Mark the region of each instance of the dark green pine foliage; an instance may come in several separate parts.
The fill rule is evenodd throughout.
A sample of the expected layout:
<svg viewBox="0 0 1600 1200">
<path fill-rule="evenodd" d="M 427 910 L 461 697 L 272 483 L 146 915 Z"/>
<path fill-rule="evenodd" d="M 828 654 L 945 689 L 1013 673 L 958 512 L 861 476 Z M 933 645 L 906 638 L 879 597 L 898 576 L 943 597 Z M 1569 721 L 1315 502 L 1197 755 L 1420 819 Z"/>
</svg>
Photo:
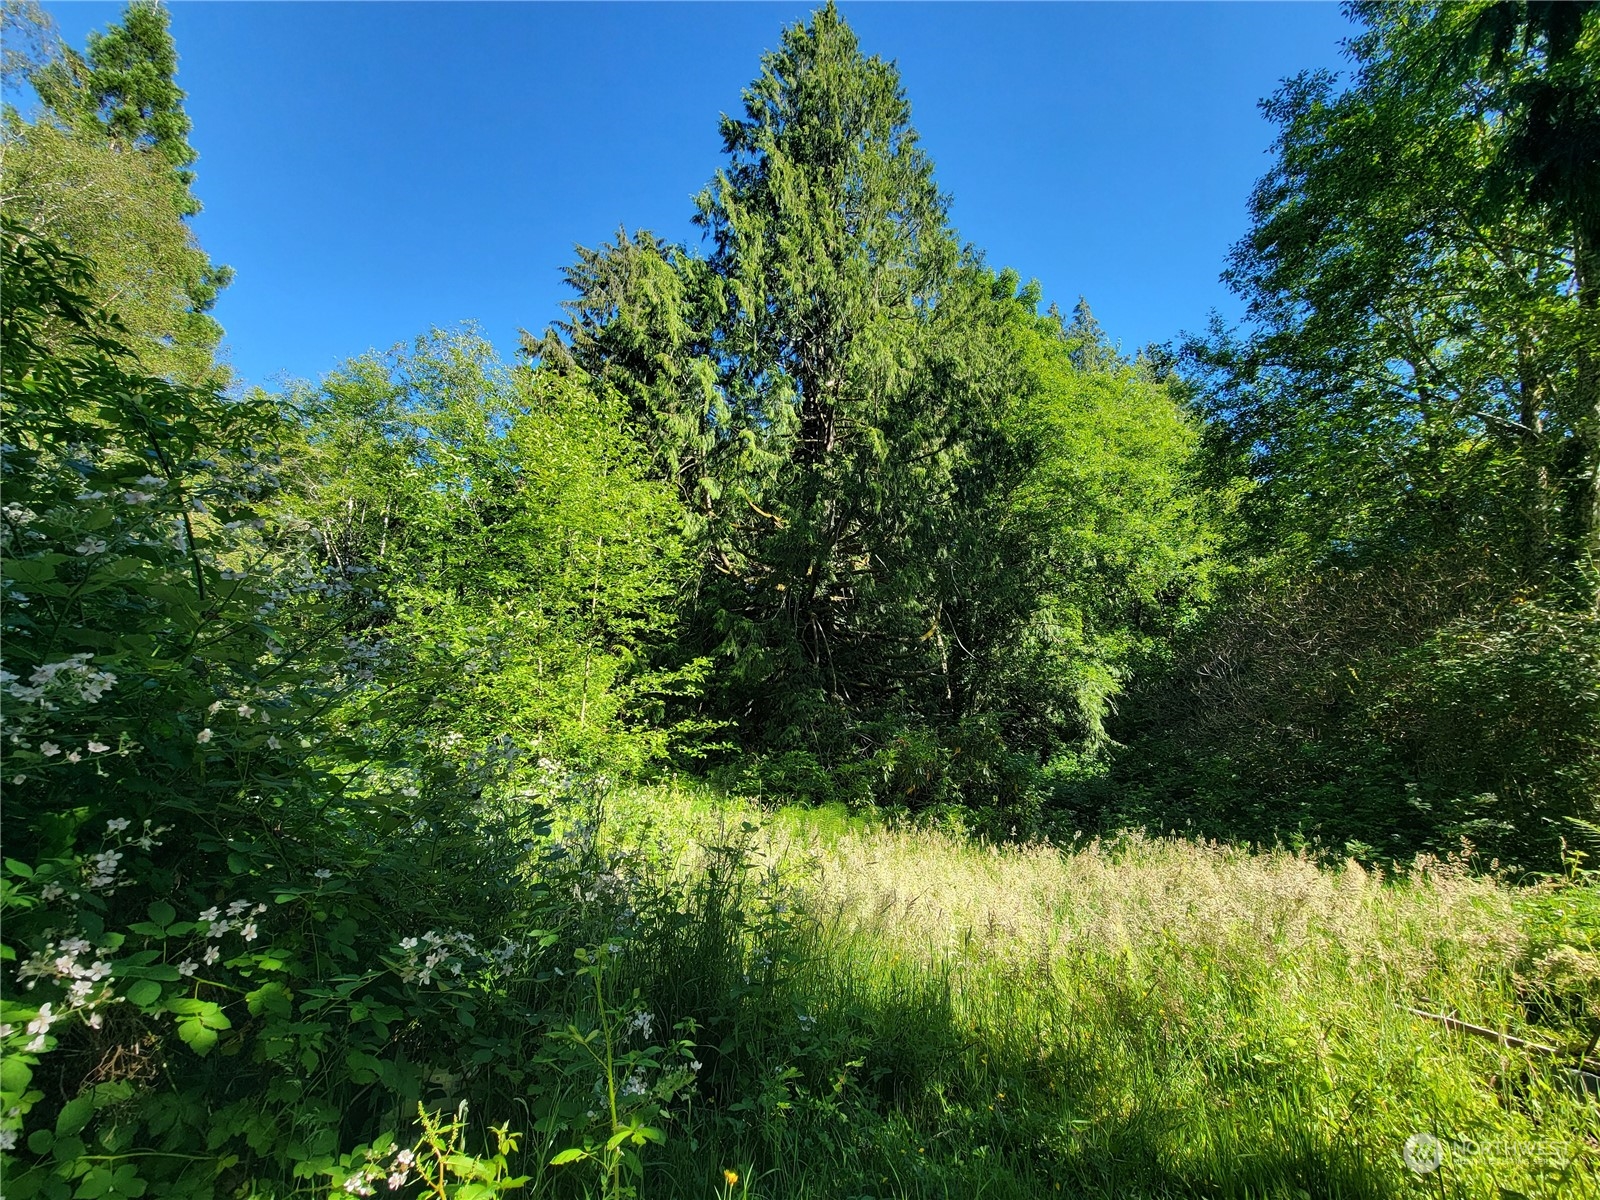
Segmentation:
<svg viewBox="0 0 1600 1200">
<path fill-rule="evenodd" d="M 998 822 L 1008 830 L 1038 765 L 1067 746 L 1093 748 L 1132 660 L 1198 586 L 1209 538 L 1185 476 L 1193 429 L 1164 380 L 1119 358 L 1084 303 L 1071 324 L 1037 314 L 1038 289 L 960 249 L 893 66 L 861 54 L 854 35 L 830 6 L 787 32 L 723 131 L 728 162 L 697 202 L 708 250 L 701 255 L 640 232 L 579 255 L 567 320 L 525 346 L 544 370 L 573 374 L 629 415 L 661 476 L 675 483 L 702 569 L 683 603 L 679 660 L 710 664 L 694 718 L 721 724 L 761 761 L 763 790 L 926 804 L 959 799 L 1007 813 Z"/>
<path fill-rule="evenodd" d="M 197 154 L 188 139 L 193 125 L 184 107 L 185 93 L 174 80 L 179 66 L 167 11 L 152 0 L 136 0 L 125 8 L 120 24 L 112 24 L 105 33 L 90 32 L 86 56 L 63 44 L 59 56 L 33 73 L 30 81 L 47 110 L 69 127 L 99 129 L 116 145 L 154 156 L 169 167 L 177 184 L 173 199 L 183 217 L 198 215 L 202 206 L 191 190 Z M 206 263 L 184 287 L 196 313 L 207 313 L 233 277 L 232 268 Z"/>
<path fill-rule="evenodd" d="M 699 221 L 712 240 L 711 271 L 721 280 L 723 305 L 711 345 L 728 411 L 725 432 L 741 449 L 722 486 L 722 505 L 712 530 L 716 571 L 710 582 L 706 647 L 727 663 L 723 685 L 771 738 L 811 745 L 838 732 L 830 713 L 864 714 L 893 706 L 910 680 L 926 669 L 928 541 L 949 484 L 951 435 L 957 416 L 924 386 L 918 371 L 937 298 L 960 258 L 928 157 L 920 149 L 894 66 L 860 54 L 855 36 L 831 7 L 789 31 L 746 93 L 743 116 L 723 120 L 728 165 L 699 199 Z"/>
<path fill-rule="evenodd" d="M 854 34 L 831 7 L 788 31 L 745 96 L 744 113 L 722 122 L 728 165 L 698 199 L 698 219 L 711 244 L 704 259 L 641 234 L 583 254 L 568 276 L 579 294 L 568 321 L 528 346 L 549 368 L 574 369 L 623 396 L 662 470 L 676 481 L 704 547 L 706 570 L 690 606 L 689 650 L 719 663 L 708 704 L 766 744 L 823 748 L 857 718 L 895 706 L 930 662 L 930 541 L 950 487 L 952 433 L 961 416 L 928 387 L 924 364 L 939 293 L 961 258 L 893 65 L 860 54 Z"/>
</svg>

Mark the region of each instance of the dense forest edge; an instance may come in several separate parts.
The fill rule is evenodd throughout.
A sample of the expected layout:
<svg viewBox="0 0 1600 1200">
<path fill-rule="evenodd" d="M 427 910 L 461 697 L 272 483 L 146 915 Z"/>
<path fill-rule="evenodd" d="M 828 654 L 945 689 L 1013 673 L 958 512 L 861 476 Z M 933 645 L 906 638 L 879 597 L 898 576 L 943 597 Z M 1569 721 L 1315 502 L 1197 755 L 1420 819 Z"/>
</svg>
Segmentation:
<svg viewBox="0 0 1600 1200">
<path fill-rule="evenodd" d="M 1069 315 L 958 236 L 893 62 L 867 54 L 831 3 L 782 33 L 721 130 L 725 156 L 694 203 L 695 242 L 624 229 L 568 266 L 571 301 L 508 361 L 473 327 L 441 328 L 277 392 L 241 385 L 219 352 L 229 270 L 196 242 L 197 164 L 166 11 L 141 0 L 79 51 L 27 0 L 5 2 L 3 119 L 0 369 L 3 571 L 0 1174 L 8 1198 L 383 1196 L 481 1197 L 1600 1196 L 1600 230 L 1600 3 L 1350 4 L 1349 71 L 1295 76 L 1262 104 L 1278 136 L 1224 274 L 1248 315 L 1128 353 L 1081 299 Z"/>
</svg>

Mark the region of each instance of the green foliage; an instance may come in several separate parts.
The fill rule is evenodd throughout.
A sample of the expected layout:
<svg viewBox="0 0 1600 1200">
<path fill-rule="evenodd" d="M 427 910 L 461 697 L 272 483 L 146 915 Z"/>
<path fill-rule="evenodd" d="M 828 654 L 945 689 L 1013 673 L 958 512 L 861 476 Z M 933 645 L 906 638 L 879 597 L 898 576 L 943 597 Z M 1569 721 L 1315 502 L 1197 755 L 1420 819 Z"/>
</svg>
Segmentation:
<svg viewBox="0 0 1600 1200">
<path fill-rule="evenodd" d="M 212 357 L 223 331 L 209 313 L 233 272 L 213 264 L 198 246 L 186 222 L 201 209 L 191 190 L 195 153 L 187 141 L 190 122 L 182 107 L 183 93 L 173 81 L 177 61 L 164 8 L 135 2 L 105 35 L 92 34 L 87 60 L 62 44 L 27 74 L 45 109 L 32 123 L 8 108 L 3 137 L 7 209 L 12 217 L 93 264 L 95 302 L 114 307 L 133 338 L 132 345 L 147 370 L 189 383 L 221 385 L 228 374 Z"/>
<path fill-rule="evenodd" d="M 1239 522 L 1230 529 L 1235 574 L 1224 600 L 1177 650 L 1171 671 L 1144 680 L 1114 735 L 1134 747 L 1112 777 L 1114 815 L 1256 838 L 1311 838 L 1401 856 L 1470 838 L 1488 857 L 1553 866 L 1564 817 L 1595 818 L 1600 782 L 1600 664 L 1595 655 L 1596 335 L 1591 180 L 1576 164 L 1591 150 L 1599 24 L 1595 6 L 1472 5 L 1354 6 L 1367 29 L 1350 44 L 1355 67 L 1347 87 L 1326 73 L 1293 78 L 1263 107 L 1280 129 L 1275 163 L 1252 197 L 1253 229 L 1234 251 L 1228 277 L 1251 307 L 1245 328 L 1191 348 L 1215 483 L 1237 488 Z"/>
<path fill-rule="evenodd" d="M 432 1050 L 452 1062 L 504 964 L 474 939 L 493 944 L 495 921 L 474 921 L 475 934 L 428 933 L 432 964 L 402 944 L 464 911 L 493 913 L 515 885 L 516 826 L 469 803 L 475 783 L 423 749 L 402 760 L 377 758 L 324 722 L 326 709 L 365 684 L 360 650 L 339 635 L 349 587 L 297 559 L 265 505 L 276 474 L 271 448 L 284 430 L 271 404 L 234 400 L 140 373 L 114 319 L 92 313 L 87 263 L 8 223 L 5 242 L 3 405 L 6 425 L 6 811 L 5 1127 L 14 1149 L 20 1122 L 31 1157 L 7 1166 L 7 1195 L 205 1195 L 254 1162 L 315 1173 L 342 1139 L 341 1128 L 422 1098 L 428 1055 L 409 1056 L 402 1031 L 427 1018 L 460 1035 Z M 381 1074 L 392 1088 L 375 1106 L 355 1103 Z M 439 989 L 433 974 L 448 969 L 461 987 Z"/>
<path fill-rule="evenodd" d="M 1125 360 L 1081 301 L 1069 322 L 957 243 L 892 65 L 865 56 L 832 6 L 788 31 L 723 131 L 728 164 L 698 201 L 707 256 L 638 233 L 579 256 L 570 318 L 508 369 L 472 331 L 435 333 L 281 396 L 221 394 L 204 312 L 220 279 L 187 235 L 191 150 L 164 12 L 139 3 L 88 52 L 29 64 L 48 118 L 8 121 L 1 378 L 6 856 L 0 876 L 0 1167 L 8 1197 L 546 1196 L 1353 1195 L 1557 1196 L 1592 1192 L 1596 882 L 1583 857 L 1600 788 L 1600 667 L 1590 574 L 1589 181 L 1561 147 L 1588 138 L 1594 6 L 1370 10 L 1353 93 L 1303 79 L 1280 97 L 1281 155 L 1234 266 L 1257 322 L 1244 339 L 1215 341 L 1196 394 L 1158 350 Z M 1352 863 L 1129 835 L 1064 852 L 1041 839 L 1109 819 L 1320 845 L 1369 862 L 1474 841 L 1479 855 L 1419 859 L 1397 880 Z M 732 749 L 716 764 L 728 788 L 828 807 L 771 821 L 679 788 L 619 789 L 612 780 Z M 1500 1042 L 1460 1045 L 1395 1004 L 1423 1002 L 1570 1052 L 1570 1068 Z M 1515 893 L 1468 867 L 1532 861 L 1546 829 L 1565 869 Z M 1445 1170 L 1419 1183 L 1398 1158 L 1409 1134 L 1445 1137 Z"/>
<path fill-rule="evenodd" d="M 117 145 L 151 154 L 165 164 L 185 188 L 194 179 L 187 169 L 198 156 L 187 140 L 192 125 L 182 106 L 185 94 L 174 82 L 178 62 L 166 10 L 152 0 L 135 0 L 124 10 L 122 22 L 111 26 L 105 34 L 91 32 L 86 57 L 67 47 L 30 77 L 39 98 L 53 114 L 69 124 L 97 123 Z M 199 205 L 190 201 L 185 217 L 199 211 Z"/>
<path fill-rule="evenodd" d="M 641 656 L 673 626 L 673 602 L 684 575 L 680 513 L 669 489 L 644 477 L 639 451 L 610 409 L 572 381 L 525 369 L 507 371 L 477 335 L 434 333 L 409 352 L 359 359 L 291 398 L 299 425 L 294 486 L 282 511 L 311 534 L 330 568 L 361 587 L 366 609 L 351 616 L 350 632 L 385 648 L 384 688 L 340 718 L 374 745 L 424 741 L 450 745 L 460 758 L 513 754 L 531 771 L 539 758 L 632 772 L 661 757 L 668 743 L 659 698 L 684 686 L 684 675 L 647 670 Z"/>
<path fill-rule="evenodd" d="M 1011 827 L 1037 806 L 1018 764 L 1044 761 L 1062 740 L 1093 745 L 1136 656 L 1204 590 L 1208 519 L 1189 473 L 1195 432 L 1167 382 L 1118 359 L 1088 318 L 1073 329 L 1037 314 L 1038 290 L 959 251 L 893 66 L 860 53 L 854 35 L 830 6 L 788 31 L 722 132 L 728 163 L 697 202 L 710 247 L 706 258 L 643 234 L 579 253 L 569 320 L 526 346 L 545 365 L 619 398 L 650 452 L 653 471 L 678 488 L 701 569 L 675 653 L 713 664 L 692 715 L 735 727 L 741 747 L 770 757 L 762 788 L 780 787 L 791 763 L 838 774 L 833 784 L 792 782 L 813 794 L 926 807 L 968 801 L 992 806 Z M 997 734 L 993 755 L 968 772 L 955 765 L 979 727 Z"/>
</svg>

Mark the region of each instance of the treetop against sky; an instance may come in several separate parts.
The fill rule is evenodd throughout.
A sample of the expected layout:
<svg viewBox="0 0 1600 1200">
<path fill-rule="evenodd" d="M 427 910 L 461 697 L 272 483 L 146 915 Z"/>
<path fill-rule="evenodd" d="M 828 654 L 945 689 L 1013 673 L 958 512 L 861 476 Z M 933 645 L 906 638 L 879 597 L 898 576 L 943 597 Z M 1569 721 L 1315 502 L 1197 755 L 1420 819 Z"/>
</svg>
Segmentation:
<svg viewBox="0 0 1600 1200">
<path fill-rule="evenodd" d="M 216 309 L 235 370 L 250 383 L 320 375 L 351 354 L 404 340 L 431 326 L 473 319 L 507 353 L 519 327 L 542 330 L 567 294 L 560 278 L 576 244 L 596 245 L 624 226 L 695 243 L 692 198 L 721 163 L 718 114 L 732 111 L 785 26 L 806 16 L 811 4 L 644 5 L 175 3 L 170 10 L 198 158 L 196 192 L 206 207 L 194 225 L 211 257 L 239 272 Z M 1218 278 L 1228 247 L 1246 230 L 1248 189 L 1267 166 L 1271 131 L 1255 106 L 1285 75 L 1342 64 L 1340 42 L 1352 29 L 1334 4 L 921 5 L 845 3 L 841 9 L 867 52 L 895 61 L 958 232 L 998 266 L 1013 266 L 1065 309 L 1085 294 L 1109 331 L 1129 348 L 1203 326 L 1210 310 L 1239 311 Z M 48 4 L 69 45 L 118 18 L 120 4 Z"/>
</svg>

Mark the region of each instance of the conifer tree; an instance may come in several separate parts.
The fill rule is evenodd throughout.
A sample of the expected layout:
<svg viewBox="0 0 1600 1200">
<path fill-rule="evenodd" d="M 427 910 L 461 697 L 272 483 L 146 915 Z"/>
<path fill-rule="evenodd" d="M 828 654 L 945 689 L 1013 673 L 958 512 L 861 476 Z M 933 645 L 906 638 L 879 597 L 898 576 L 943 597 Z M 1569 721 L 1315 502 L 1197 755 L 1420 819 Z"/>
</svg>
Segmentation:
<svg viewBox="0 0 1600 1200">
<path fill-rule="evenodd" d="M 893 65 L 861 53 L 854 34 L 831 5 L 788 31 L 722 130 L 727 163 L 697 201 L 705 254 L 639 233 L 579 254 L 568 320 L 524 346 L 548 370 L 574 373 L 624 404 L 664 476 L 676 482 L 702 562 L 677 649 L 685 661 L 710 660 L 703 716 L 735 726 L 744 744 L 790 762 L 795 751 L 869 779 L 868 792 L 915 804 L 978 789 L 986 802 L 1014 786 L 994 782 L 1022 762 L 1047 758 L 1064 738 L 1095 742 L 1130 648 L 1160 622 L 1161 597 L 1182 595 L 1200 544 L 1182 481 L 1189 426 L 1162 385 L 1134 377 L 1081 302 L 1073 325 L 1037 314 L 1038 289 L 960 249 Z"/>
<path fill-rule="evenodd" d="M 724 464 L 721 514 L 712 531 L 720 586 L 714 587 L 717 641 L 730 663 L 730 678 L 755 686 L 748 702 L 783 707 L 766 722 L 769 729 L 817 728 L 817 710 L 834 704 L 881 706 L 901 687 L 925 628 L 923 538 L 946 474 L 951 422 L 916 370 L 938 296 L 959 258 L 929 158 L 921 151 L 894 65 L 860 53 L 855 36 L 831 5 L 785 35 L 744 97 L 743 115 L 724 118 L 722 134 L 729 163 L 699 199 L 699 221 L 712 241 L 709 268 L 722 285 L 713 343 L 719 353 L 719 382 L 729 408 L 725 434 L 741 451 Z"/>
<path fill-rule="evenodd" d="M 105 33 L 91 33 L 86 54 L 60 44 L 28 75 L 44 111 L 30 124 L 14 111 L 7 114 L 7 207 L 16 218 L 92 261 L 107 298 L 113 297 L 148 369 L 190 382 L 223 383 L 227 374 L 212 360 L 223 331 L 209 313 L 232 277 L 231 268 L 214 264 L 196 244 L 186 221 L 202 209 L 192 190 L 196 152 L 187 140 L 192 125 L 183 105 L 185 94 L 175 81 L 177 58 L 166 10 L 149 0 L 135 0 Z"/>
</svg>

